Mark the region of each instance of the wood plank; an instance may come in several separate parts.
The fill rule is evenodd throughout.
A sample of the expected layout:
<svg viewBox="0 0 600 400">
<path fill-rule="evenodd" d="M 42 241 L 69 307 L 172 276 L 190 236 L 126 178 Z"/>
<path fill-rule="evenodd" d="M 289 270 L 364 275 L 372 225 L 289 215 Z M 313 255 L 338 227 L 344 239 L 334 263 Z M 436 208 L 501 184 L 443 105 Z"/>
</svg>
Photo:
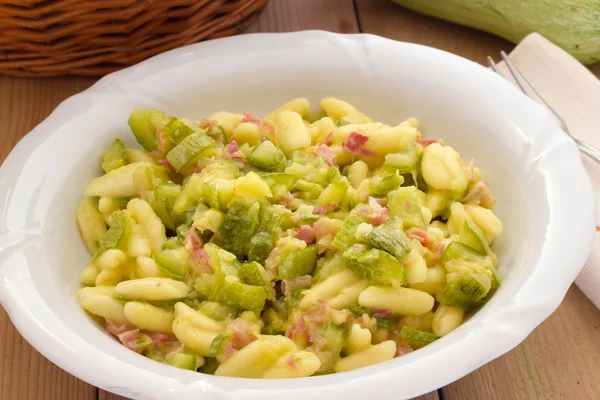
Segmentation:
<svg viewBox="0 0 600 400">
<path fill-rule="evenodd" d="M 67 400 L 71 399 L 84 400 L 95 400 L 97 395 L 97 389 L 63 371 L 45 358 L 25 341 L 12 325 L 5 310 L 0 307 L 0 400 Z"/>
<path fill-rule="evenodd" d="M 270 0 L 269 4 L 261 14 L 256 22 L 249 27 L 246 32 L 285 32 L 317 29 L 343 33 L 358 33 L 358 25 L 352 0 Z"/>
<path fill-rule="evenodd" d="M 488 55 L 498 56 L 501 49 L 510 52 L 514 45 L 504 40 L 489 34 L 460 26 L 416 13 L 406 9 L 388 0 L 356 0 L 358 14 L 362 32 L 375 34 L 397 40 L 426 45 L 454 53 L 481 63 L 485 62 Z"/>
<path fill-rule="evenodd" d="M 598 347 L 600 340 L 600 313 L 576 286 L 572 286 L 563 302 L 556 312 L 544 322 L 520 345 L 512 351 L 443 389 L 444 399 L 479 400 L 485 392 L 487 399 L 587 399 L 600 398 L 600 351 Z"/>
<path fill-rule="evenodd" d="M 91 400 L 97 397 L 96 388 L 68 374 L 50 362 L 27 343 L 16 330 L 4 310 L 0 306 L 0 400 L 65 400 L 72 399 Z M 65 98 L 90 86 L 95 80 L 80 78 L 66 78 L 42 80 L 22 79 L 0 76 L 0 120 L 4 124 L 0 133 L 0 164 L 23 136 L 42 120 Z"/>
</svg>

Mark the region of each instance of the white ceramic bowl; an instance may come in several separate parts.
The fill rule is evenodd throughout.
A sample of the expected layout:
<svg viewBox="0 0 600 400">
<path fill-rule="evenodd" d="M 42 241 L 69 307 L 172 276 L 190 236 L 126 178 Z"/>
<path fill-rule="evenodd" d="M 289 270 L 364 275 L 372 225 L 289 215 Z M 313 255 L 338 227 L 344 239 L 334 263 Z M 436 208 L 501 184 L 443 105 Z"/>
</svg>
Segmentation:
<svg viewBox="0 0 600 400">
<path fill-rule="evenodd" d="M 452 382 L 515 347 L 558 306 L 591 250 L 595 217 L 592 190 L 573 142 L 562 133 L 547 112 L 501 78 L 477 64 L 441 51 L 367 35 L 342 35 L 315 31 L 298 33 L 245 35 L 193 45 L 162 54 L 138 65 L 110 75 L 82 93 L 69 98 L 18 144 L 0 169 L 0 299 L 20 333 L 46 357 L 70 373 L 94 385 L 119 394 L 138 399 L 213 399 L 360 400 L 365 398 L 398 399 L 416 396 Z M 499 201 L 496 210 L 506 229 L 493 245 L 500 258 L 499 274 L 504 278 L 502 286 L 487 305 L 457 330 L 427 347 L 397 359 L 347 373 L 293 380 L 267 381 L 215 377 L 169 367 L 133 353 L 113 340 L 88 318 L 77 304 L 75 294 L 80 285 L 80 273 L 90 260 L 78 233 L 74 213 L 87 181 L 100 173 L 99 157 L 116 135 L 134 145 L 126 122 L 131 109 L 156 107 L 181 116 L 199 118 L 220 110 L 265 114 L 287 100 L 302 95 L 314 102 L 324 96 L 335 96 L 350 102 L 376 120 L 393 124 L 413 115 L 421 121 L 427 138 L 442 138 L 466 159 L 474 158 Z"/>
</svg>

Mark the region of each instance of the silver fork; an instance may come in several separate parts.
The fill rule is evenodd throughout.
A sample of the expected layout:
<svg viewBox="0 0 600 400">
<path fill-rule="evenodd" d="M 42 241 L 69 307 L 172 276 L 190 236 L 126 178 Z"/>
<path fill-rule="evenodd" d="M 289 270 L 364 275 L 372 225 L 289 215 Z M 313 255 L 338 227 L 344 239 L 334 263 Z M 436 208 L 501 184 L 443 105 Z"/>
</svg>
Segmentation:
<svg viewBox="0 0 600 400">
<path fill-rule="evenodd" d="M 523 93 L 547 108 L 555 117 L 556 121 L 563 131 L 569 135 L 575 142 L 580 150 L 592 158 L 597 162 L 600 163 L 600 149 L 586 142 L 576 138 L 570 133 L 563 119 L 541 98 L 532 86 L 520 72 L 504 51 L 501 51 L 500 53 L 511 74 Z M 488 62 L 493 71 L 503 77 L 505 76 L 503 74 L 499 69 L 497 65 L 492 58 L 488 56 Z"/>
</svg>

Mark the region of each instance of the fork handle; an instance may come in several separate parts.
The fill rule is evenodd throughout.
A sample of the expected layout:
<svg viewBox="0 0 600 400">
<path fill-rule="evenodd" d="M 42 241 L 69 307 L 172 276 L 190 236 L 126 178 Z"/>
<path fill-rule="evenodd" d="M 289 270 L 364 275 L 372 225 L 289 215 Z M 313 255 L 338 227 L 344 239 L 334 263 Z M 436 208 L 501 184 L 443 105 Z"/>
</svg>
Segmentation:
<svg viewBox="0 0 600 400">
<path fill-rule="evenodd" d="M 600 163 L 600 149 L 599 149 L 592 145 L 586 142 L 579 139 L 573 138 L 580 150 L 592 158 L 597 162 Z"/>
</svg>

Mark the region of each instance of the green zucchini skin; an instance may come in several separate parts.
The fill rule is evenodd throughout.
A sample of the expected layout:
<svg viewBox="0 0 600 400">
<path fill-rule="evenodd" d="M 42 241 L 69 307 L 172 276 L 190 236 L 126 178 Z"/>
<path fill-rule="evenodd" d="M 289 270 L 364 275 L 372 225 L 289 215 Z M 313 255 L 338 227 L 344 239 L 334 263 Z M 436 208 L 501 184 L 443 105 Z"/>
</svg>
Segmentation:
<svg viewBox="0 0 600 400">
<path fill-rule="evenodd" d="M 596 0 L 575 0 L 570 2 L 557 0 L 435 0 L 393 0 L 394 2 L 417 12 L 492 33 L 514 43 L 520 42 L 524 37 L 533 32 L 539 33 L 569 53 L 584 64 L 591 64 L 600 61 L 600 2 Z"/>
</svg>

